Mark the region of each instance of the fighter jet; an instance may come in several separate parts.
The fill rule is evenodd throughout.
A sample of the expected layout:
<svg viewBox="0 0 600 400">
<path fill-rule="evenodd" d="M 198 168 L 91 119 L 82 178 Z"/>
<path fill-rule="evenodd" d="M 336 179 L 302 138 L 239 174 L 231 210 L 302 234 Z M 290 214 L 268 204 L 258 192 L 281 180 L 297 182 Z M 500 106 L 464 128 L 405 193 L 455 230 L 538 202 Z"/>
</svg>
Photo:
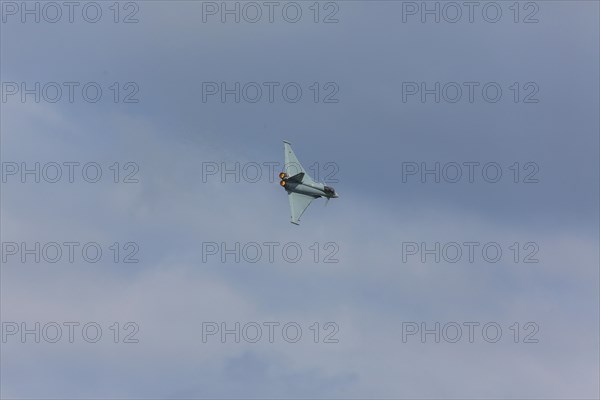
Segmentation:
<svg viewBox="0 0 600 400">
<path fill-rule="evenodd" d="M 314 199 L 321 197 L 326 197 L 328 202 L 332 198 L 337 198 L 339 197 L 333 188 L 322 183 L 315 182 L 301 165 L 291 147 L 290 142 L 284 141 L 284 171 L 279 174 L 281 180 L 280 185 L 287 191 L 291 212 L 291 223 L 299 226 L 299 219 Z"/>
</svg>

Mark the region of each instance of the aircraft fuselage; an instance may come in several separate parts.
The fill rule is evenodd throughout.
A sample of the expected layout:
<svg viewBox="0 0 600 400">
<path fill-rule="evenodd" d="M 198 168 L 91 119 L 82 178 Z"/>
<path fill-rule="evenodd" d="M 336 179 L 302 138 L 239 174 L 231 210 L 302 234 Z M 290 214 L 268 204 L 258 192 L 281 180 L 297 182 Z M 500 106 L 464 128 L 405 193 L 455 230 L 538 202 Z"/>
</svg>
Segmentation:
<svg viewBox="0 0 600 400">
<path fill-rule="evenodd" d="M 294 182 L 284 179 L 285 184 L 284 187 L 287 191 L 317 197 L 333 198 L 337 198 L 338 196 L 333 188 L 317 182 L 313 183 L 304 183 Z"/>
</svg>

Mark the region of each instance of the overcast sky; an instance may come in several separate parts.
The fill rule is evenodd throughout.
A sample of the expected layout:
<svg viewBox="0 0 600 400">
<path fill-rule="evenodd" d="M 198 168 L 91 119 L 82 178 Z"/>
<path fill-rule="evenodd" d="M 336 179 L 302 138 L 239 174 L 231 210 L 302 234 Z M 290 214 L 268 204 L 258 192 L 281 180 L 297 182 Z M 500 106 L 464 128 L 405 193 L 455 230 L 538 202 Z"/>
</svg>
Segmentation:
<svg viewBox="0 0 600 400">
<path fill-rule="evenodd" d="M 3 2 L 0 36 L 1 116 L 1 348 L 0 396 L 12 398 L 599 398 L 599 350 L 599 5 L 591 1 L 485 2 L 459 3 L 382 1 L 246 3 L 141 1 L 78 3 L 71 9 L 61 3 Z M 287 196 L 277 181 L 283 160 L 283 140 L 289 140 L 308 173 L 336 188 L 340 199 L 313 201 L 298 227 L 291 224 Z M 96 327 L 103 331 L 94 343 Z"/>
</svg>

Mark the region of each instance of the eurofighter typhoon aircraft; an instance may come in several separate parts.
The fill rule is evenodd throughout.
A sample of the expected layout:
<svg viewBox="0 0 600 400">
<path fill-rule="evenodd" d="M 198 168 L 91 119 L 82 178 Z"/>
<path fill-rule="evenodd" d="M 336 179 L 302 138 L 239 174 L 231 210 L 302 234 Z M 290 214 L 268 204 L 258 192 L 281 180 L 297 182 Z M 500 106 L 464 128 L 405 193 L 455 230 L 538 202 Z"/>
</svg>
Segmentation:
<svg viewBox="0 0 600 400">
<path fill-rule="evenodd" d="M 299 219 L 314 199 L 321 197 L 327 198 L 327 202 L 332 198 L 337 198 L 339 197 L 333 188 L 321 183 L 316 182 L 312 179 L 301 165 L 291 147 L 290 142 L 284 141 L 284 155 L 285 159 L 284 166 L 284 171 L 279 174 L 281 180 L 280 185 L 287 191 L 291 212 L 291 223 L 299 226 Z"/>
</svg>

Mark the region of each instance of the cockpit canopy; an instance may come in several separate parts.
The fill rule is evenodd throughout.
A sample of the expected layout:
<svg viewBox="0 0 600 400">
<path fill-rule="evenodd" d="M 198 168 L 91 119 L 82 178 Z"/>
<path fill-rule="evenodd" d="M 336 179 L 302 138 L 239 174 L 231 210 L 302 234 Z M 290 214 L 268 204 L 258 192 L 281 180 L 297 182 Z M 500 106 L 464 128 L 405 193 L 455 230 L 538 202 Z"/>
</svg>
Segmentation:
<svg viewBox="0 0 600 400">
<path fill-rule="evenodd" d="M 324 189 L 325 193 L 330 194 L 334 194 L 335 192 L 334 188 L 329 186 L 324 186 Z"/>
</svg>

